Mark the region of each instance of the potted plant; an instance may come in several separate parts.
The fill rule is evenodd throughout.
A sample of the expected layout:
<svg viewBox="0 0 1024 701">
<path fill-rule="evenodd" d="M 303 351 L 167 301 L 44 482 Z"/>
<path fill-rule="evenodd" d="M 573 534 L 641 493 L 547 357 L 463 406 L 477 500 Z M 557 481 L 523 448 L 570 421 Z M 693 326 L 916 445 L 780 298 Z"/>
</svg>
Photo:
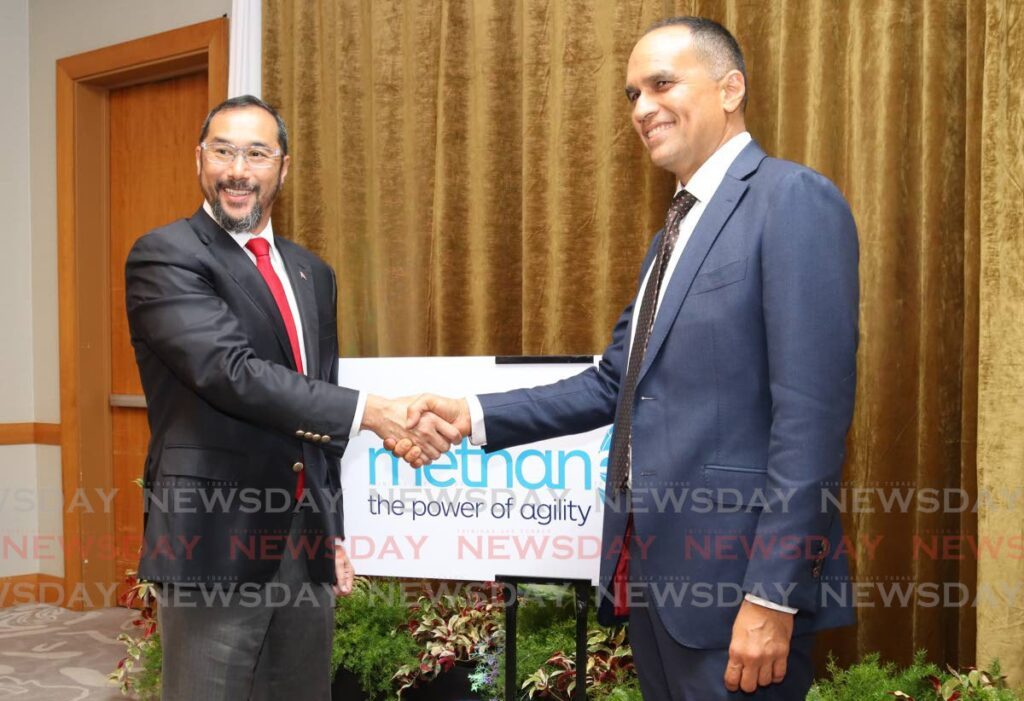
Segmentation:
<svg viewBox="0 0 1024 701">
<path fill-rule="evenodd" d="M 504 651 L 505 631 L 503 626 L 496 629 L 489 639 L 482 640 L 474 651 L 472 658 L 475 667 L 468 677 L 470 689 L 484 701 L 502 701 L 504 686 Z"/>
<path fill-rule="evenodd" d="M 332 658 L 337 671 L 334 698 L 357 701 L 361 699 L 419 701 L 465 700 L 502 701 L 504 637 L 501 597 L 493 590 L 468 588 L 465 594 L 437 596 L 425 585 L 357 577 L 351 596 L 337 600 Z M 807 701 L 886 701 L 893 698 L 911 701 L 1024 701 L 1023 691 L 1008 689 L 997 660 L 986 669 L 940 670 L 920 650 L 909 667 L 902 669 L 871 654 L 845 670 L 830 658 L 826 677 L 818 680 L 807 694 Z M 521 587 L 518 641 L 519 671 L 516 687 L 521 690 L 519 700 L 569 701 L 577 683 L 574 658 L 575 628 L 571 598 L 554 588 Z M 111 676 L 125 694 L 144 699 L 159 698 L 161 674 L 161 648 L 156 626 L 156 597 L 151 585 L 137 582 L 129 572 L 130 587 L 121 604 L 140 607 L 134 622 L 138 635 L 121 634 L 127 653 Z M 590 620 L 586 682 L 590 701 L 642 701 L 625 629 L 603 629 Z"/>
<path fill-rule="evenodd" d="M 396 580 L 356 577 L 350 594 L 337 600 L 335 610 L 335 627 L 332 652 L 332 668 L 336 670 L 332 688 L 332 697 L 349 701 L 364 699 L 382 699 L 394 693 L 395 685 L 392 679 L 398 666 L 415 662 L 421 647 L 409 630 L 410 611 L 405 588 Z"/>
<path fill-rule="evenodd" d="M 633 662 L 631 649 L 626 639 L 626 627 L 611 628 L 590 628 L 588 637 L 587 660 L 585 679 L 589 699 L 641 700 L 641 696 Z M 540 668 L 529 674 L 521 686 L 529 699 L 550 699 L 554 701 L 572 701 L 578 681 L 575 658 L 560 649 L 550 656 Z"/>
<path fill-rule="evenodd" d="M 483 588 L 465 588 L 464 593 L 436 595 L 426 592 L 410 610 L 409 632 L 420 645 L 420 651 L 416 661 L 402 665 L 394 675 L 394 679 L 399 685 L 399 696 L 410 701 L 444 701 L 449 698 L 454 699 L 481 698 L 474 689 L 470 677 L 478 660 L 489 655 L 497 656 L 502 644 L 502 606 L 500 589 L 487 585 Z"/>
<path fill-rule="evenodd" d="M 518 638 L 519 678 L 516 683 L 524 699 L 549 699 L 555 701 L 572 700 L 577 683 L 575 652 L 575 617 L 572 591 L 565 587 L 546 585 L 521 586 L 520 633 Z M 592 610 L 588 626 L 587 663 L 585 682 L 590 701 L 642 701 L 625 627 L 609 628 L 598 625 Z"/>
<path fill-rule="evenodd" d="M 117 668 L 109 675 L 109 679 L 117 684 L 124 695 L 132 695 L 143 700 L 160 698 L 162 651 L 157 626 L 156 594 L 152 584 L 138 581 L 135 571 L 128 571 L 125 578 L 128 588 L 118 603 L 127 608 L 138 608 L 138 613 L 131 623 L 140 633 L 136 635 L 120 633 L 117 639 L 126 645 L 125 655 L 118 663 Z"/>
<path fill-rule="evenodd" d="M 1022 701 L 1024 693 L 1008 689 L 997 659 L 987 670 L 968 669 L 962 672 L 949 668 L 943 672 L 934 664 L 926 662 L 926 652 L 921 650 L 915 654 L 912 664 L 902 670 L 892 663 L 882 663 L 877 653 L 868 654 L 859 662 L 845 669 L 839 667 L 835 660 L 830 658 L 827 664 L 828 677 L 819 680 L 810 688 L 806 701 L 890 701 L 894 698 L 912 701 Z"/>
</svg>

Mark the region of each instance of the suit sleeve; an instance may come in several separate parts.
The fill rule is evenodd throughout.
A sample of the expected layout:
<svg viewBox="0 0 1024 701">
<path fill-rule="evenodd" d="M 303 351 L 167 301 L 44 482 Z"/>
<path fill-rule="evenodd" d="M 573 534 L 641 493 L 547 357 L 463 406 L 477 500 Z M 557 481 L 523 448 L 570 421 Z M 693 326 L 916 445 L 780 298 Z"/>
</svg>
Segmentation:
<svg viewBox="0 0 1024 701">
<path fill-rule="evenodd" d="M 233 311 L 215 289 L 204 263 L 195 254 L 174 243 L 174 235 L 165 232 L 148 234 L 137 241 L 126 262 L 126 302 L 133 343 L 144 343 L 181 381 L 218 410 L 245 421 L 293 436 L 299 429 L 331 436 L 331 441 L 320 448 L 338 458 L 344 452 L 359 392 L 299 374 L 286 367 L 257 356 Z M 337 376 L 337 359 L 333 359 L 332 378 Z"/>
<path fill-rule="evenodd" d="M 855 224 L 846 202 L 829 180 L 804 168 L 787 176 L 780 184 L 767 218 L 762 239 L 762 294 L 772 412 L 767 469 L 767 504 L 760 515 L 755 536 L 765 555 L 750 559 L 744 581 L 744 590 L 774 599 L 773 592 L 790 591 L 788 600 L 778 602 L 812 612 L 817 608 L 817 574 L 813 565 L 827 554 L 826 537 L 839 514 L 827 506 L 822 493 L 839 483 L 844 458 L 845 438 L 852 418 L 856 380 L 856 352 L 858 340 L 858 248 Z M 809 543 L 812 547 L 810 561 L 805 554 Z"/>
<path fill-rule="evenodd" d="M 343 491 L 336 496 L 337 511 L 330 513 L 337 537 L 344 541 L 345 537 L 344 520 L 344 498 Z M 337 386 L 339 378 L 339 351 L 336 336 L 335 342 L 330 345 L 330 354 L 331 362 L 328 374 L 329 383 L 333 386 Z M 337 285 L 336 276 L 333 269 L 329 268 L 332 287 L 331 302 L 331 313 L 329 318 L 337 319 Z M 332 462 L 330 457 L 339 457 L 332 454 L 328 459 L 328 468 L 340 470 L 340 465 L 336 462 Z M 357 398 L 362 394 L 356 391 Z"/>
<path fill-rule="evenodd" d="M 484 449 L 488 452 L 559 436 L 585 432 L 612 423 L 616 412 L 620 380 L 625 368 L 630 347 L 630 329 L 634 300 L 624 310 L 614 326 L 610 343 L 603 352 L 600 363 L 572 377 L 548 385 L 479 396 L 484 418 L 487 443 Z M 656 236 L 649 249 L 641 270 L 640 280 L 652 261 L 660 239 Z"/>
</svg>

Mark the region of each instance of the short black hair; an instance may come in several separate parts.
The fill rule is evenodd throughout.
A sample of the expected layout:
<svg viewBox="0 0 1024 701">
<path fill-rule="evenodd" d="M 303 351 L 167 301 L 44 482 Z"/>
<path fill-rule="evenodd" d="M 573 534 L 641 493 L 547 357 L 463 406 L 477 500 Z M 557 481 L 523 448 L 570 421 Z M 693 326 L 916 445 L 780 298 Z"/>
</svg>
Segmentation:
<svg viewBox="0 0 1024 701">
<path fill-rule="evenodd" d="M 227 99 L 210 110 L 202 126 L 199 136 L 199 143 L 203 142 L 208 134 L 209 126 L 213 118 L 219 113 L 225 111 L 250 107 L 257 107 L 269 113 L 275 120 L 278 132 L 277 137 L 282 155 L 288 155 L 288 138 L 287 129 L 283 119 L 276 109 L 256 96 L 247 94 Z"/>
<path fill-rule="evenodd" d="M 745 87 L 747 83 L 747 76 L 744 57 L 738 41 L 724 26 L 709 18 L 692 16 L 676 16 L 660 20 L 651 25 L 644 33 L 645 35 L 661 28 L 673 26 L 684 26 L 690 30 L 696 50 L 716 80 L 721 78 L 729 71 L 735 69 L 743 75 Z M 744 109 L 747 102 L 747 94 L 745 93 L 742 105 Z"/>
</svg>

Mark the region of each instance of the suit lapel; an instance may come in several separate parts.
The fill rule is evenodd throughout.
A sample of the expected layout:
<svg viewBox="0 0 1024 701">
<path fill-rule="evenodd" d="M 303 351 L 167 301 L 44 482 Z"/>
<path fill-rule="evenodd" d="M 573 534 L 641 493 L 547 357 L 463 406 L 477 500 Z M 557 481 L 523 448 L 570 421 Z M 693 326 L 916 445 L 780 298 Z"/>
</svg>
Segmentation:
<svg viewBox="0 0 1024 701">
<path fill-rule="evenodd" d="M 302 325 L 306 357 L 306 374 L 311 377 L 316 377 L 319 373 L 319 340 L 317 336 L 317 325 L 318 313 L 312 269 L 297 253 L 290 241 L 275 236 L 277 248 L 284 262 L 296 300 Z"/>
<path fill-rule="evenodd" d="M 652 364 L 667 336 L 701 266 L 711 248 L 748 188 L 745 179 L 766 155 L 755 142 L 750 142 L 734 161 L 702 215 L 693 233 L 685 246 L 657 311 L 654 325 L 637 381 L 641 381 Z"/>
<path fill-rule="evenodd" d="M 284 323 L 271 292 L 255 265 L 232 237 L 211 219 L 201 207 L 189 221 L 190 225 L 214 256 L 224 267 L 230 276 L 250 299 L 277 339 L 284 357 L 289 360 L 292 356 L 291 346 Z"/>
</svg>

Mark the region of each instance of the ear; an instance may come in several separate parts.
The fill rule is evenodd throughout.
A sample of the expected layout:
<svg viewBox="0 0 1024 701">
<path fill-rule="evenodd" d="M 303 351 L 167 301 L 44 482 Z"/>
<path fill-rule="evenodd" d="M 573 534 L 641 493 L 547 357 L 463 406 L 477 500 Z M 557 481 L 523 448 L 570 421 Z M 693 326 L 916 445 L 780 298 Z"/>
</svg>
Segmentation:
<svg viewBox="0 0 1024 701">
<path fill-rule="evenodd" d="M 201 175 L 201 168 L 202 148 L 197 145 L 195 151 L 196 166 L 197 172 L 197 176 Z"/>
<path fill-rule="evenodd" d="M 290 161 L 290 155 L 285 155 L 282 159 L 281 171 L 279 176 L 280 182 L 283 185 L 284 182 L 289 169 Z"/>
<path fill-rule="evenodd" d="M 736 69 L 731 69 L 720 81 L 721 96 L 723 108 L 729 113 L 733 113 L 741 109 L 746 92 L 745 80 L 742 73 Z"/>
</svg>

